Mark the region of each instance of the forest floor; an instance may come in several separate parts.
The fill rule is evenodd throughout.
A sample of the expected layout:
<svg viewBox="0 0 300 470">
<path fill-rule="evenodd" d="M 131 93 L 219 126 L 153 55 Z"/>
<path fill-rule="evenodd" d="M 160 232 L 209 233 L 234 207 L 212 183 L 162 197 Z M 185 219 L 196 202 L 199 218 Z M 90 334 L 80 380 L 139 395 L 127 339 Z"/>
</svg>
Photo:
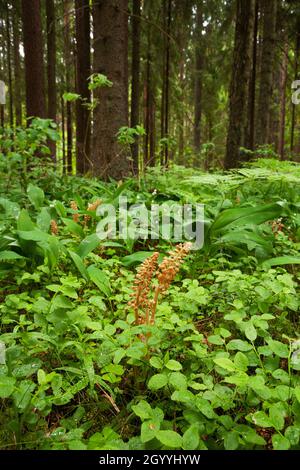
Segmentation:
<svg viewBox="0 0 300 470">
<path fill-rule="evenodd" d="M 300 166 L 292 163 L 262 160 L 230 173 L 206 173 L 176 166 L 165 172 L 153 168 L 141 182 L 131 179 L 120 184 L 102 182 L 96 179 L 62 176 L 38 166 L 27 173 L 16 155 L 9 160 L 0 158 L 0 295 L 1 299 L 0 372 L 0 449 L 299 449 L 300 425 L 299 249 L 300 237 Z M 117 205 L 120 196 L 126 197 L 129 203 L 144 202 L 148 208 L 152 204 L 205 204 L 205 240 L 202 249 L 189 252 L 172 282 L 159 297 L 153 324 L 144 320 L 136 322 L 134 308 L 127 305 L 132 299 L 142 316 L 152 302 L 149 277 L 145 284 L 139 277 L 135 286 L 144 286 L 150 304 L 135 297 L 134 280 L 140 263 L 158 251 L 161 261 L 176 245 L 165 240 L 107 240 L 100 243 L 95 230 L 99 219 L 96 209 L 99 203 Z M 160 281 L 158 277 L 151 285 L 154 292 Z"/>
</svg>

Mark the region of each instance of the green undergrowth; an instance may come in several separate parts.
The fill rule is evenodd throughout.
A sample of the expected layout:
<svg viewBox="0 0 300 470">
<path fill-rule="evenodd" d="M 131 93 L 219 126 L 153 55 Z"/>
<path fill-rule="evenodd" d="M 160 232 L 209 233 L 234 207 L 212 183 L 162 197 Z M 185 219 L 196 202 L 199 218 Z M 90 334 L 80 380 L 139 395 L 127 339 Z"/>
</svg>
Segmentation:
<svg viewBox="0 0 300 470">
<path fill-rule="evenodd" d="M 165 172 L 153 168 L 141 181 L 129 180 L 118 183 L 58 175 L 50 162 L 46 165 L 46 141 L 53 130 L 38 121 L 11 141 L 8 135 L 3 141 L 0 162 L 0 320 L 0 449 L 9 449 L 299 449 L 300 426 L 299 246 L 300 230 L 300 170 L 297 164 L 265 159 L 229 173 L 208 173 L 176 166 Z M 153 203 L 205 203 L 205 241 L 202 249 L 190 253 L 167 294 L 159 302 L 154 326 L 135 325 L 133 312 L 128 306 L 137 266 L 155 250 L 164 256 L 173 245 L 161 237 L 157 240 L 108 240 L 100 242 L 95 233 L 98 216 L 87 207 L 98 199 L 117 206 L 119 195 L 126 196 L 129 203 L 144 202 L 148 208 Z M 71 200 L 76 203 L 78 211 L 71 208 Z"/>
</svg>

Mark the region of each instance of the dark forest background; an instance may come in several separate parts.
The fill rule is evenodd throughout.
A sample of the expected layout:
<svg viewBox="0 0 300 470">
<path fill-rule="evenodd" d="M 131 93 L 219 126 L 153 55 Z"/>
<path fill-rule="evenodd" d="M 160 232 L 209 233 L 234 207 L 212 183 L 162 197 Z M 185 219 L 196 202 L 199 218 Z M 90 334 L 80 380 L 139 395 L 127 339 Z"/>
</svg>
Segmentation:
<svg viewBox="0 0 300 470">
<path fill-rule="evenodd" d="M 299 112 L 291 100 L 292 82 L 298 78 L 300 42 L 300 6 L 298 1 L 276 0 L 28 0 L 2 1 L 0 5 L 0 77 L 7 85 L 7 104 L 1 107 L 1 125 L 15 128 L 25 124 L 25 118 L 35 116 L 52 119 L 60 131 L 60 140 L 51 144 L 51 155 L 63 172 L 118 178 L 144 171 L 147 166 L 176 164 L 213 169 L 218 167 L 233 168 L 255 156 L 277 155 L 282 159 L 297 159 L 300 151 Z"/>
</svg>

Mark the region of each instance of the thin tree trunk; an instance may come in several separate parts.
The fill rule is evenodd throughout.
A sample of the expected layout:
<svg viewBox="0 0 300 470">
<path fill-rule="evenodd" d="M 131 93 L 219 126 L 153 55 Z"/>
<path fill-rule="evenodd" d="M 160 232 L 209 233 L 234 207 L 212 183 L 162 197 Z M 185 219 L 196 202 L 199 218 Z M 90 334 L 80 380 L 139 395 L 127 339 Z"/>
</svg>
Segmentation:
<svg viewBox="0 0 300 470">
<path fill-rule="evenodd" d="M 280 112 L 279 131 L 279 135 L 278 152 L 280 156 L 281 160 L 284 160 L 285 127 L 286 111 L 286 90 L 287 78 L 288 56 L 288 43 L 286 42 L 285 44 L 282 63 L 281 65 L 280 82 Z"/>
<path fill-rule="evenodd" d="M 254 150 L 255 140 L 255 113 L 256 91 L 256 80 L 257 58 L 257 46 L 258 24 L 259 4 L 259 0 L 255 0 L 255 5 L 254 28 L 253 35 L 252 58 L 252 67 L 249 91 L 248 107 L 249 117 L 248 133 L 247 145 L 246 145 L 249 149 Z"/>
<path fill-rule="evenodd" d="M 198 3 L 197 8 L 196 23 L 196 27 L 195 68 L 195 75 L 194 98 L 194 146 L 197 159 L 199 159 L 200 146 L 201 142 L 201 126 L 202 104 L 202 84 L 203 62 L 203 56 L 202 39 L 203 19 L 202 4 Z"/>
<path fill-rule="evenodd" d="M 94 72 L 106 75 L 113 83 L 113 87 L 106 87 L 96 90 L 94 98 L 99 99 L 99 103 L 94 112 L 93 157 L 93 171 L 94 175 L 119 179 L 126 177 L 130 172 L 130 163 L 128 149 L 121 146 L 116 139 L 116 135 L 120 128 L 128 125 L 128 17 L 127 13 L 128 7 L 128 0 L 111 0 L 107 2 L 95 2 L 93 9 L 94 27 Z"/>
<path fill-rule="evenodd" d="M 65 74 L 66 86 L 67 92 L 71 92 L 71 80 L 70 69 L 72 65 L 71 47 L 70 28 L 70 4 L 69 0 L 64 0 L 64 50 L 65 60 L 66 76 Z M 67 101 L 66 106 L 66 121 L 67 143 L 66 173 L 71 174 L 72 172 L 72 155 L 73 139 L 72 116 L 72 105 L 70 101 Z"/>
<path fill-rule="evenodd" d="M 300 53 L 300 19 L 298 22 L 297 29 L 297 33 L 295 51 L 294 73 L 294 80 L 297 80 L 298 76 L 299 55 Z M 295 151 L 294 150 L 294 141 L 296 113 L 296 106 L 293 102 L 292 105 L 291 126 L 290 148 L 291 152 Z"/>
<path fill-rule="evenodd" d="M 262 0 L 263 24 L 263 38 L 262 47 L 261 68 L 260 85 L 258 107 L 257 141 L 257 145 L 262 145 L 269 142 L 271 114 L 273 67 L 274 67 L 275 47 L 275 35 L 277 6 L 277 0 Z"/>
<path fill-rule="evenodd" d="M 88 79 L 91 74 L 91 66 L 90 23 L 90 11 L 89 0 L 75 0 L 76 12 L 76 91 L 88 104 L 91 99 L 91 94 L 88 85 Z M 79 99 L 76 104 L 76 151 L 77 173 L 82 174 L 88 172 L 90 165 L 90 142 L 91 132 L 90 113 Z"/>
<path fill-rule="evenodd" d="M 22 11 L 23 31 L 24 41 L 25 63 L 26 100 L 27 117 L 37 116 L 42 118 L 46 117 L 45 87 L 43 53 L 43 41 L 42 34 L 41 13 L 40 0 L 22 0 Z"/>
<path fill-rule="evenodd" d="M 65 104 L 63 98 L 63 96 L 61 96 L 61 119 L 62 139 L 62 156 L 63 170 L 63 174 L 66 174 L 67 172 L 66 152 L 65 131 Z"/>
<path fill-rule="evenodd" d="M 162 0 L 162 12 L 163 22 L 162 26 L 163 30 L 163 55 L 162 78 L 161 102 L 161 130 L 160 134 L 161 140 L 165 138 L 165 113 L 166 91 L 166 76 L 165 72 L 166 68 L 166 59 L 167 39 L 165 34 L 167 26 L 167 0 Z M 160 157 L 160 163 L 163 167 L 164 163 L 164 151 L 162 146 Z"/>
<path fill-rule="evenodd" d="M 56 122 L 57 105 L 57 101 L 56 76 L 56 36 L 55 13 L 55 9 L 54 0 L 46 0 L 46 12 L 47 34 L 47 70 L 48 92 L 48 118 L 49 118 Z M 50 149 L 53 160 L 56 161 L 56 143 L 57 142 L 50 140 L 48 145 Z"/>
<path fill-rule="evenodd" d="M 145 127 L 144 150 L 144 170 L 146 169 L 149 163 L 149 153 L 150 131 L 151 133 L 150 126 L 150 72 L 151 74 L 150 65 L 150 49 L 149 34 L 148 36 L 148 50 L 146 66 L 146 80 L 144 88 L 144 117 Z"/>
<path fill-rule="evenodd" d="M 10 20 L 9 7 L 7 2 L 6 9 L 6 40 L 7 54 L 8 74 L 8 78 L 9 100 L 9 119 L 10 125 L 12 128 L 14 124 L 13 103 L 13 94 L 12 75 L 12 71 L 11 48 L 11 33 Z"/>
<path fill-rule="evenodd" d="M 229 103 L 229 125 L 227 139 L 226 154 L 224 164 L 226 169 L 232 168 L 238 166 L 240 159 L 240 147 L 244 145 L 247 111 L 247 95 L 249 87 L 251 60 L 251 39 L 253 34 L 254 20 L 254 0 L 237 0 L 235 40 L 232 69 Z"/>
<path fill-rule="evenodd" d="M 131 103 L 131 127 L 134 127 L 139 124 L 139 107 L 140 85 L 140 32 L 141 0 L 133 0 L 132 32 L 132 80 Z M 139 168 L 139 143 L 137 138 L 135 142 L 131 147 L 132 156 L 133 160 L 133 172 L 137 176 Z"/>
<path fill-rule="evenodd" d="M 20 34 L 19 25 L 20 5 L 19 0 L 16 3 L 15 12 L 13 16 L 13 41 L 14 63 L 14 104 L 15 110 L 16 126 L 20 126 L 22 123 L 22 106 L 21 91 L 22 87 L 21 78 L 21 71 L 20 48 Z"/>
<path fill-rule="evenodd" d="M 165 120 L 165 124 L 164 129 L 166 138 L 169 138 L 169 119 L 170 97 L 170 36 L 171 30 L 172 8 L 172 0 L 168 0 L 167 24 L 167 35 L 166 58 L 166 62 L 165 81 L 166 85 L 165 86 L 165 114 L 164 116 Z M 168 144 L 165 145 L 164 160 L 164 164 L 167 168 L 169 160 L 169 148 Z"/>
</svg>

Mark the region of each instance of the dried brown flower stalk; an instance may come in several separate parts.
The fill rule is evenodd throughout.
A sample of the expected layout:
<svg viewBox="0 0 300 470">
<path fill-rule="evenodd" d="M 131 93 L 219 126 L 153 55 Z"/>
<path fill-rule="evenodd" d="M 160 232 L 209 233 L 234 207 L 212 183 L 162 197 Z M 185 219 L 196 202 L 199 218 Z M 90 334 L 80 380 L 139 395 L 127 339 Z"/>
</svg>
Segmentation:
<svg viewBox="0 0 300 470">
<path fill-rule="evenodd" d="M 72 217 L 74 222 L 78 223 L 79 221 L 78 207 L 76 202 L 75 201 L 71 201 L 70 204 L 71 209 L 76 212 L 74 212 Z"/>
<path fill-rule="evenodd" d="M 131 295 L 133 299 L 129 303 L 130 306 L 133 307 L 135 315 L 135 324 L 141 324 L 148 323 L 149 314 L 151 306 L 151 301 L 149 298 L 150 289 L 152 278 L 157 267 L 159 253 L 155 251 L 152 255 L 143 262 L 139 269 L 134 282 L 133 291 Z M 141 309 L 145 312 L 143 317 L 140 316 L 139 309 Z"/>
<path fill-rule="evenodd" d="M 102 201 L 101 199 L 97 199 L 94 203 L 88 203 L 87 211 L 94 211 L 101 205 Z M 85 226 L 91 218 L 89 215 L 85 215 L 84 218 L 84 220 Z"/>
<path fill-rule="evenodd" d="M 58 227 L 57 223 L 53 218 L 50 223 L 51 234 L 54 235 L 58 235 Z"/>
<path fill-rule="evenodd" d="M 184 243 L 176 246 L 174 250 L 170 252 L 168 257 L 164 259 L 157 269 L 157 264 L 159 253 L 156 252 L 144 261 L 140 267 L 135 279 L 132 296 L 133 298 L 129 304 L 134 309 L 135 317 L 135 324 L 140 324 L 153 325 L 155 322 L 155 317 L 159 295 L 166 293 L 179 270 L 181 265 L 191 249 L 191 243 Z M 158 282 L 157 285 L 153 285 L 152 281 L 154 274 Z"/>
</svg>

